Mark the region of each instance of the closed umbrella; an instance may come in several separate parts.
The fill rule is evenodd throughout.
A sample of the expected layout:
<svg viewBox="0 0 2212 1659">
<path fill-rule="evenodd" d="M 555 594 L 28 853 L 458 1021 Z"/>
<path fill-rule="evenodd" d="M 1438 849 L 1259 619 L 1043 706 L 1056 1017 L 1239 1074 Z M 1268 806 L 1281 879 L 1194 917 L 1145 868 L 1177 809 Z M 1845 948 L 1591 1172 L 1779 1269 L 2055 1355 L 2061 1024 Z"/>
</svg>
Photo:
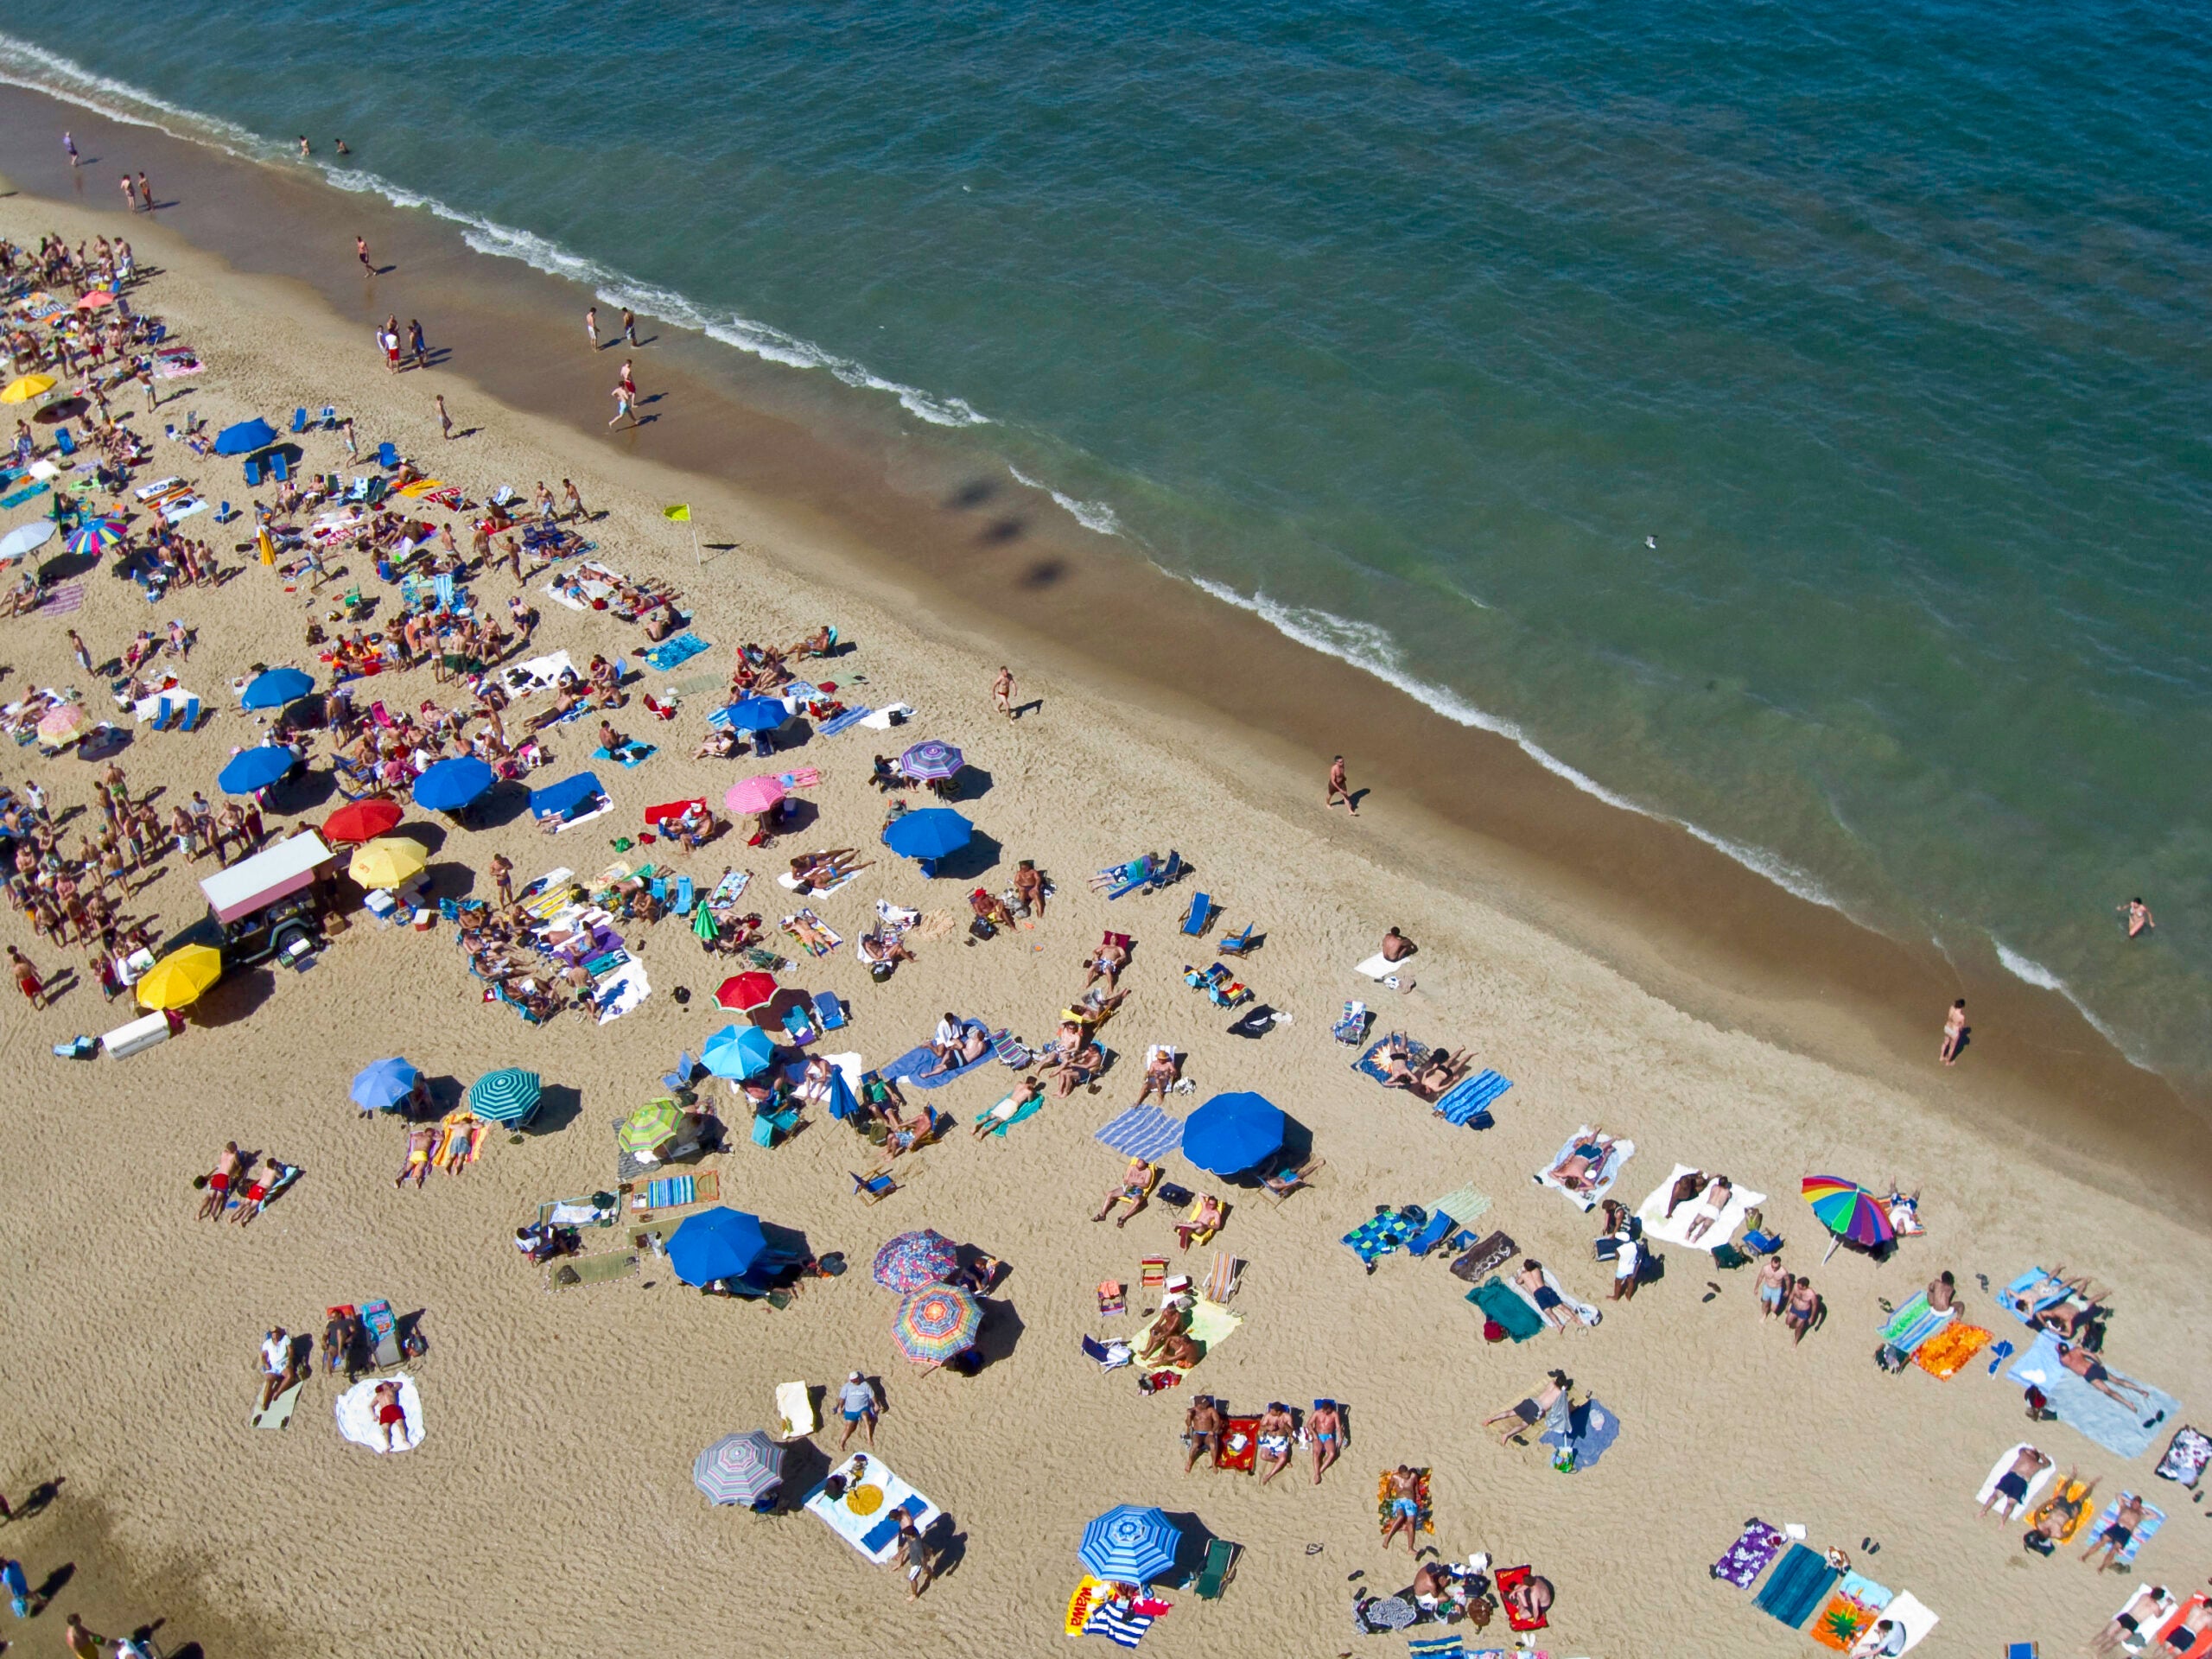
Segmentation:
<svg viewBox="0 0 2212 1659">
<path fill-rule="evenodd" d="M 900 1234 L 887 1241 L 878 1251 L 873 1267 L 874 1277 L 885 1287 L 906 1294 L 948 1280 L 958 1266 L 957 1249 L 951 1242 L 932 1230 L 924 1230 Z"/>
<path fill-rule="evenodd" d="M 223 768 L 216 780 L 223 791 L 233 795 L 248 795 L 271 785 L 289 773 L 299 763 L 298 756 L 286 746 L 262 745 L 240 751 Z"/>
<path fill-rule="evenodd" d="M 348 864 L 348 874 L 365 889 L 392 889 L 422 874 L 428 865 L 428 850 L 420 844 L 404 837 L 382 837 L 359 847 Z"/>
<path fill-rule="evenodd" d="M 726 804 L 733 812 L 749 815 L 770 810 L 784 799 L 785 791 L 779 779 L 772 776 L 760 775 L 742 779 L 729 788 L 725 796 Z"/>
<path fill-rule="evenodd" d="M 241 696 L 241 707 L 247 711 L 279 707 L 308 693 L 314 687 L 313 677 L 297 668 L 283 667 L 265 671 L 248 684 Z"/>
<path fill-rule="evenodd" d="M 744 700 L 728 707 L 723 712 L 722 723 L 733 730 L 741 732 L 766 732 L 777 730 L 791 717 L 781 700 L 771 697 L 757 697 Z"/>
<path fill-rule="evenodd" d="M 702 1287 L 722 1279 L 741 1277 L 770 1253 L 760 1221 L 753 1215 L 720 1206 L 687 1218 L 669 1237 L 665 1249 L 672 1271 L 685 1283 Z"/>
<path fill-rule="evenodd" d="M 12 562 L 20 559 L 53 538 L 59 528 L 51 518 L 41 518 L 18 526 L 0 537 L 0 559 Z"/>
<path fill-rule="evenodd" d="M 960 813 L 948 808 L 928 808 L 906 814 L 890 824 L 882 836 L 886 843 L 899 856 L 926 860 L 940 859 L 969 844 L 973 834 L 973 824 Z"/>
<path fill-rule="evenodd" d="M 353 1103 L 367 1110 L 395 1109 L 412 1096 L 420 1076 L 418 1069 L 403 1057 L 376 1060 L 356 1075 L 349 1093 Z"/>
<path fill-rule="evenodd" d="M 893 1338 L 906 1357 L 918 1363 L 944 1363 L 972 1346 L 982 1319 L 982 1306 L 967 1293 L 945 1284 L 932 1284 L 910 1293 L 903 1299 L 894 1320 Z"/>
<path fill-rule="evenodd" d="M 417 804 L 429 810 L 445 812 L 458 811 L 489 791 L 496 778 L 489 764 L 470 755 L 438 761 L 427 769 L 414 781 L 413 797 Z"/>
<path fill-rule="evenodd" d="M 1801 1190 L 1815 1215 L 1834 1236 L 1827 1255 L 1832 1256 L 1838 1243 L 1848 1242 L 1872 1249 L 1891 1243 L 1896 1236 L 1884 1205 L 1858 1184 L 1829 1175 L 1803 1177 Z"/>
<path fill-rule="evenodd" d="M 386 834 L 401 822 L 404 813 L 397 803 L 384 798 L 370 798 L 350 803 L 330 814 L 324 822 L 321 833 L 327 843 L 355 844 L 366 842 Z"/>
<path fill-rule="evenodd" d="M 1122 1504 L 1108 1510 L 1086 1525 L 1078 1547 L 1078 1554 L 1085 1567 L 1103 1580 L 1145 1584 L 1171 1571 L 1175 1562 L 1182 1535 L 1159 1508 Z"/>
<path fill-rule="evenodd" d="M 1190 1115 L 1185 1124 L 1182 1145 L 1184 1155 L 1200 1167 L 1217 1175 L 1228 1176 L 1247 1172 L 1281 1147 L 1285 1135 L 1285 1115 L 1262 1096 L 1253 1093 L 1230 1093 L 1214 1096 Z"/>
<path fill-rule="evenodd" d="M 695 1461 L 694 1482 L 714 1505 L 751 1503 L 780 1484 L 785 1449 L 762 1431 L 756 1430 L 725 1438 L 702 1451 Z"/>
<path fill-rule="evenodd" d="M 140 1006 L 149 1010 L 164 1010 L 188 1007 L 220 979 L 224 966 L 219 950 L 209 946 L 189 944 L 161 960 L 139 978 L 134 988 Z"/>
<path fill-rule="evenodd" d="M 711 945 L 718 940 L 719 930 L 709 907 L 704 904 L 699 904 L 695 910 L 692 925 L 692 932 L 705 945 Z"/>
<path fill-rule="evenodd" d="M 516 1124 L 525 1123 L 537 1109 L 542 1093 L 542 1082 L 537 1073 L 518 1068 L 505 1068 L 481 1076 L 470 1086 L 466 1098 L 468 1109 L 480 1118 L 499 1123 Z"/>
<path fill-rule="evenodd" d="M 127 539 L 127 530 L 114 519 L 102 518 L 88 521 L 66 537 L 64 546 L 72 554 L 98 556 L 110 548 Z"/>
<path fill-rule="evenodd" d="M 214 446 L 215 453 L 225 455 L 244 454 L 266 448 L 276 442 L 277 433 L 264 420 L 257 417 L 225 428 L 219 435 Z"/>
<path fill-rule="evenodd" d="M 0 391 L 0 402 L 13 404 L 27 403 L 43 397 L 59 384 L 53 376 L 35 373 L 19 378 Z"/>
<path fill-rule="evenodd" d="M 766 1003 L 775 996 L 779 988 L 773 976 L 763 971 L 753 970 L 736 975 L 726 980 L 717 990 L 716 1001 L 722 1007 L 734 1011 L 747 1011 Z"/>
<path fill-rule="evenodd" d="M 617 1128 L 618 1147 L 632 1154 L 650 1154 L 672 1138 L 681 1128 L 683 1114 L 672 1098 L 663 1097 L 645 1103 L 635 1110 Z"/>
<path fill-rule="evenodd" d="M 713 1075 L 725 1078 L 750 1079 L 768 1069 L 773 1059 L 775 1044 L 767 1033 L 755 1027 L 729 1026 L 710 1037 L 701 1052 L 701 1064 Z"/>
<path fill-rule="evenodd" d="M 900 770 L 908 777 L 925 781 L 949 779 L 957 774 L 965 763 L 960 748 L 940 740 L 930 739 L 914 744 L 903 752 L 900 757 Z"/>
</svg>

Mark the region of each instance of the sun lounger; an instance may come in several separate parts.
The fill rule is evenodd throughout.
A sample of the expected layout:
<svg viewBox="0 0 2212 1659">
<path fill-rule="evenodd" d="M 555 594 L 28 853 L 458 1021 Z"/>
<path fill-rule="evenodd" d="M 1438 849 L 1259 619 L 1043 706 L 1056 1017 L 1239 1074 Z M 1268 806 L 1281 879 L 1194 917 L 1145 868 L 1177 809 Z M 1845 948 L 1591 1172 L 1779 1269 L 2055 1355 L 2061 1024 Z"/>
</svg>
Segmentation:
<svg viewBox="0 0 2212 1659">
<path fill-rule="evenodd" d="M 1688 1236 L 1688 1227 L 1702 1211 L 1703 1195 L 1685 1200 L 1669 1218 L 1664 1211 L 1676 1179 L 1702 1171 L 1677 1163 L 1669 1176 L 1638 1206 L 1636 1212 L 1648 1236 L 1690 1248 L 1710 1249 L 1729 1241 L 1750 1209 L 1764 1204 L 1766 1196 L 1738 1185 L 1732 1185 L 1729 1201 L 1719 1216 L 1696 1240 Z"/>
<path fill-rule="evenodd" d="M 1134 1353 L 1128 1342 L 1115 1339 L 1100 1339 L 1085 1334 L 1082 1338 L 1082 1349 L 1085 1355 L 1097 1363 L 1102 1371 L 1109 1372 L 1133 1363 Z"/>
<path fill-rule="evenodd" d="M 370 1347 L 370 1368 L 381 1370 L 399 1365 L 404 1357 L 397 1339 L 396 1318 L 389 1300 L 379 1299 L 361 1304 L 358 1314 Z"/>
<path fill-rule="evenodd" d="M 1314 1177 L 1325 1166 L 1325 1160 L 1312 1156 L 1298 1166 L 1281 1166 L 1274 1172 L 1274 1179 L 1281 1184 L 1280 1188 L 1262 1185 L 1259 1194 L 1273 1207 L 1279 1208 L 1293 1193 L 1313 1185 Z"/>
<path fill-rule="evenodd" d="M 872 1205 L 898 1190 L 898 1183 L 887 1173 L 877 1173 L 866 1177 L 848 1172 L 854 1185 L 854 1193 L 865 1203 Z"/>
<path fill-rule="evenodd" d="M 1210 1540 L 1205 1560 L 1192 1587 L 1201 1599 L 1218 1599 L 1234 1576 L 1240 1547 L 1227 1540 L 1214 1536 Z"/>
<path fill-rule="evenodd" d="M 1200 1290 L 1205 1299 L 1217 1305 L 1226 1306 L 1235 1296 L 1241 1287 L 1241 1277 L 1245 1263 L 1230 1251 L 1217 1252 Z"/>
<path fill-rule="evenodd" d="M 1203 892 L 1195 892 L 1182 918 L 1181 930 L 1185 935 L 1194 938 L 1203 937 L 1211 928 L 1218 914 L 1218 908 L 1210 896 Z"/>
<path fill-rule="evenodd" d="M 1342 1014 L 1332 1028 L 1332 1035 L 1338 1043 L 1351 1046 L 1357 1046 L 1365 1037 L 1370 1014 L 1363 1001 L 1354 1000 L 1345 1002 Z M 1362 1056 L 1359 1065 L 1362 1070 L 1368 1069 L 1368 1062 L 1382 1045 Z"/>
</svg>

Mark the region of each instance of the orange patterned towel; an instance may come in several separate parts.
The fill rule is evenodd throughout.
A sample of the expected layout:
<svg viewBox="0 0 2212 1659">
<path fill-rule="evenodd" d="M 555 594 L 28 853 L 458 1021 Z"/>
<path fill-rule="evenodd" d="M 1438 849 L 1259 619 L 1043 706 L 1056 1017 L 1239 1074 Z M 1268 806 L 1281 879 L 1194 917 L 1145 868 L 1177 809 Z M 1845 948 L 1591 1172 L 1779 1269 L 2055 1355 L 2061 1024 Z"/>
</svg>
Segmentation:
<svg viewBox="0 0 2212 1659">
<path fill-rule="evenodd" d="M 1942 1379 L 1951 1377 L 1993 1340 L 1992 1332 L 1983 1328 L 1955 1321 L 1924 1343 L 1915 1355 L 1915 1363 L 1933 1376 Z"/>
</svg>

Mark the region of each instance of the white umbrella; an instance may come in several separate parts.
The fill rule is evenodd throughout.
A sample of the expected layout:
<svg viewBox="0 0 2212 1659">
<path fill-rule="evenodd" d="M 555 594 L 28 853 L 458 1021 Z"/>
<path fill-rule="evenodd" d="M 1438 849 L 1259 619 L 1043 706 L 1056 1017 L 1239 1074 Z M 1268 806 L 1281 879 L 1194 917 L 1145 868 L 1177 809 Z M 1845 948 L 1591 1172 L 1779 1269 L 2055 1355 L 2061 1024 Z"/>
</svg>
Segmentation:
<svg viewBox="0 0 2212 1659">
<path fill-rule="evenodd" d="M 17 561 L 53 538 L 57 532 L 57 526 L 52 519 L 41 519 L 20 525 L 0 538 L 0 560 Z"/>
</svg>

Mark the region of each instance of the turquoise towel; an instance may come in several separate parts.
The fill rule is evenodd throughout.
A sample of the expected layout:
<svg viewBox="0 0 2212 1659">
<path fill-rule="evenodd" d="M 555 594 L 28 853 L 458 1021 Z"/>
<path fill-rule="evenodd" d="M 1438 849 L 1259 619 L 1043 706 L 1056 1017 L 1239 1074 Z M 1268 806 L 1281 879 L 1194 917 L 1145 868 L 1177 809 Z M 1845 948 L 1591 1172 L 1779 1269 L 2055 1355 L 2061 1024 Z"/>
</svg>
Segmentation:
<svg viewBox="0 0 2212 1659">
<path fill-rule="evenodd" d="M 1544 1331 L 1547 1321 L 1522 1294 L 1494 1276 L 1466 1294 L 1466 1300 L 1478 1306 L 1487 1317 L 1501 1325 L 1516 1344 L 1525 1341 Z"/>
<path fill-rule="evenodd" d="M 1756 1598 L 1761 1610 L 1792 1628 L 1800 1628 L 1816 1609 L 1823 1604 L 1840 1574 L 1827 1564 L 1822 1554 L 1802 1545 L 1794 1545 Z"/>
</svg>

